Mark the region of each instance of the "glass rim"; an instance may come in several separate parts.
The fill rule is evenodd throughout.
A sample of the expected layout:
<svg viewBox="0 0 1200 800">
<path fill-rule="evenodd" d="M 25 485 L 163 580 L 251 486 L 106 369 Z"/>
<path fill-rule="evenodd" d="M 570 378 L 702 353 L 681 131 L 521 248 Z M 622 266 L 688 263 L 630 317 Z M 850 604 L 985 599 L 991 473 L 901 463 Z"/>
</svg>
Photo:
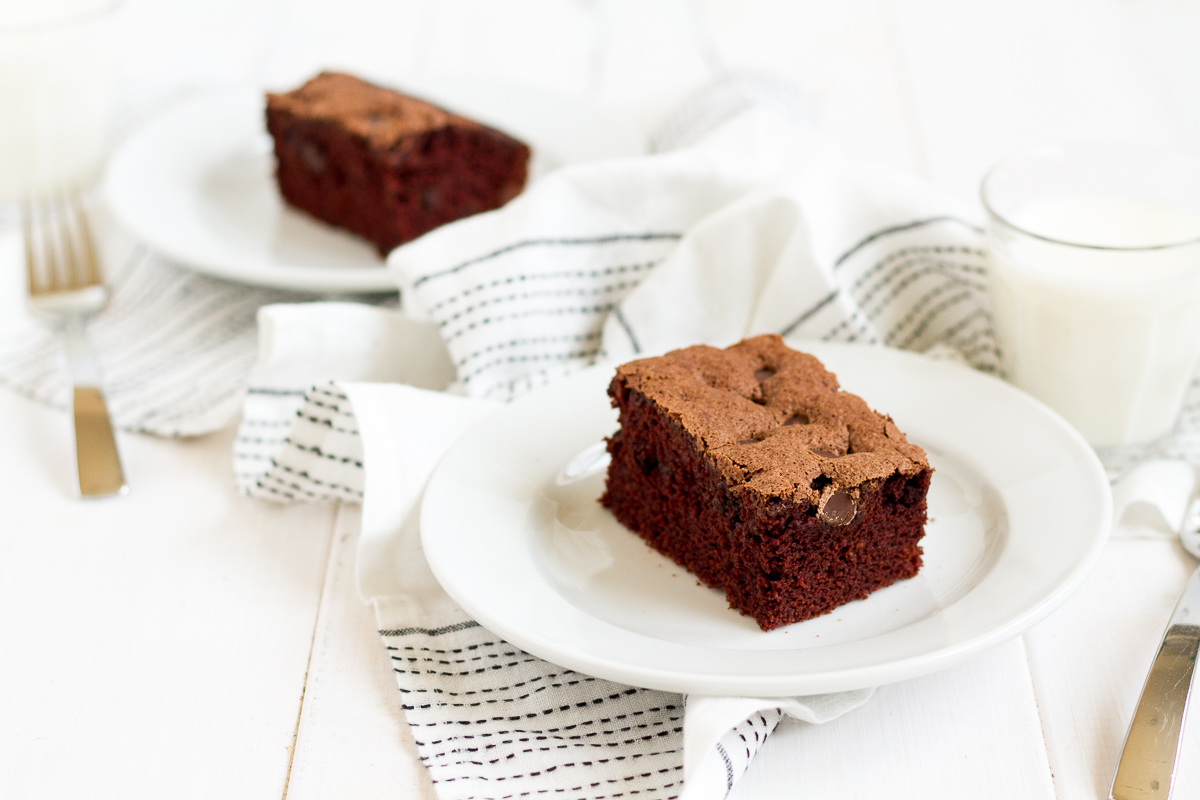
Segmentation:
<svg viewBox="0 0 1200 800">
<path fill-rule="evenodd" d="M 1044 145 L 1009 154 L 992 165 L 985 174 L 980 184 L 980 198 L 987 215 L 1011 229 L 1029 237 L 1060 246 L 1110 252 L 1145 252 L 1166 250 L 1200 244 L 1200 235 L 1181 240 L 1151 245 L 1125 246 L 1100 245 L 1068 240 L 1037 233 L 1017 224 L 1000 212 L 990 200 L 988 191 L 989 183 L 999 170 L 1017 161 L 1041 154 L 1061 154 L 1073 147 L 1086 146 L 1138 149 L 1179 157 L 1200 164 L 1198 160 L 1184 152 L 1156 146 L 1130 143 L 1106 142 L 1078 143 Z"/>
<path fill-rule="evenodd" d="M 97 0 L 73 11 L 60 12 L 41 18 L 23 21 L 9 22 L 0 19 L 0 37 L 6 36 L 43 33 L 66 28 L 101 18 L 115 11 L 124 4 L 125 0 Z"/>
</svg>

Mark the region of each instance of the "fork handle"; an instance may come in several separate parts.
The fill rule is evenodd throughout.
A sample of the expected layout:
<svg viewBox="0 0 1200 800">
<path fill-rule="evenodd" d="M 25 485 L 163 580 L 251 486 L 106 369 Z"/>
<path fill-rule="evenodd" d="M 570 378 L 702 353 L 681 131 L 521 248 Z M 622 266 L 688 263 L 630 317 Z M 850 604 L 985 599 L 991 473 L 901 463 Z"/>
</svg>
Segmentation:
<svg viewBox="0 0 1200 800">
<path fill-rule="evenodd" d="M 97 497 L 122 493 L 127 489 L 110 419 L 104 398 L 99 388 L 92 386 L 75 386 L 73 395 L 74 423 L 79 486 L 81 494 L 86 497 Z"/>
<path fill-rule="evenodd" d="M 1142 690 L 1117 766 L 1110 792 L 1110 800 L 1169 800 L 1173 790 L 1183 739 L 1183 731 L 1200 645 L 1200 567 L 1191 576 L 1178 603 Z"/>
<path fill-rule="evenodd" d="M 87 343 L 83 318 L 67 318 L 64 330 L 70 367 L 75 384 L 73 394 L 73 409 L 79 489 L 83 497 L 98 497 L 124 493 L 127 488 L 106 403 L 100 386 L 98 365 Z"/>
</svg>

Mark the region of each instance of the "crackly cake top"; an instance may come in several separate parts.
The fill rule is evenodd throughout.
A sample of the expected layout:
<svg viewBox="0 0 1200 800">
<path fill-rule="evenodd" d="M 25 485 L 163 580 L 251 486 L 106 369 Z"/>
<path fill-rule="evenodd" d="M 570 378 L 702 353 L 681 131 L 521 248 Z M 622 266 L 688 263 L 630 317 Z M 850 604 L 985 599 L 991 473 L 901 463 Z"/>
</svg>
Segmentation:
<svg viewBox="0 0 1200 800">
<path fill-rule="evenodd" d="M 297 117 L 337 122 L 351 132 L 366 139 L 374 146 L 386 149 L 391 147 L 404 137 L 415 133 L 452 126 L 479 128 L 479 123 L 444 110 L 425 101 L 374 85 L 353 76 L 341 73 L 323 72 L 289 93 L 267 95 L 268 107 L 289 112 Z"/>
<path fill-rule="evenodd" d="M 840 390 L 836 376 L 825 369 L 816 357 L 790 349 L 776 334 L 748 338 L 724 350 L 700 345 L 619 366 L 617 377 L 653 401 L 688 432 L 735 490 L 817 504 L 823 517 L 836 523 L 840 505 L 849 503 L 850 517 L 859 486 L 896 474 L 913 475 L 929 468 L 923 449 L 908 442 L 891 418 L 871 410 L 860 397 Z"/>
</svg>

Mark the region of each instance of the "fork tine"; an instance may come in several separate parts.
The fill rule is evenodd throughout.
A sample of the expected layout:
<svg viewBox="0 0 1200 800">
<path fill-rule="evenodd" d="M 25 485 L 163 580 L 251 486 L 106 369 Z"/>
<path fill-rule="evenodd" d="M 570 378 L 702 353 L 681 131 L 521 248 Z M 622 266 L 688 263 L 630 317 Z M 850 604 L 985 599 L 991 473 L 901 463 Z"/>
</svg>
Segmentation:
<svg viewBox="0 0 1200 800">
<path fill-rule="evenodd" d="M 72 196 L 71 208 L 74 227 L 76 231 L 85 286 L 97 285 L 101 283 L 97 262 L 95 247 L 88 220 L 83 205 L 81 192 L 76 188 Z"/>
<path fill-rule="evenodd" d="M 60 190 L 49 197 L 48 204 L 51 210 L 52 229 L 62 263 L 63 272 L 62 276 L 65 282 L 65 289 L 72 290 L 80 288 L 83 284 L 81 280 L 79 259 L 76 252 L 76 238 L 72 229 L 72 220 L 67 198 L 64 191 Z"/>
<path fill-rule="evenodd" d="M 52 198 L 43 198 L 38 203 L 37 226 L 40 233 L 41 245 L 41 252 L 43 256 L 44 268 L 48 281 L 47 292 L 57 292 L 69 287 L 63 284 L 62 273 L 62 260 L 60 251 L 61 245 L 56 235 L 55 215 Z"/>
<path fill-rule="evenodd" d="M 98 259 L 81 192 L 76 189 L 62 189 L 40 197 L 27 196 L 21 199 L 21 211 L 25 248 L 26 271 L 30 297 L 84 289 L 102 285 Z"/>
<path fill-rule="evenodd" d="M 21 212 L 23 228 L 25 257 L 27 275 L 28 293 L 32 296 L 40 294 L 42 290 L 37 276 L 33 216 L 33 203 L 29 197 L 24 197 L 21 203 Z"/>
</svg>

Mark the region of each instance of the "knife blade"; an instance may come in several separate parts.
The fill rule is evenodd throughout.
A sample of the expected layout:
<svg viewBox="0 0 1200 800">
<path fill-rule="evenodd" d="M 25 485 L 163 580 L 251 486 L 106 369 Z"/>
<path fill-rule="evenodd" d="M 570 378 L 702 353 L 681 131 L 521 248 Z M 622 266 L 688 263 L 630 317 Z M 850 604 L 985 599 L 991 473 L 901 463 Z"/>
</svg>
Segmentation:
<svg viewBox="0 0 1200 800">
<path fill-rule="evenodd" d="M 1200 567 L 1189 579 L 1172 616 L 1161 644 L 1148 675 L 1131 722 L 1112 782 L 1109 800 L 1168 800 L 1172 792 L 1200 641 Z"/>
</svg>

